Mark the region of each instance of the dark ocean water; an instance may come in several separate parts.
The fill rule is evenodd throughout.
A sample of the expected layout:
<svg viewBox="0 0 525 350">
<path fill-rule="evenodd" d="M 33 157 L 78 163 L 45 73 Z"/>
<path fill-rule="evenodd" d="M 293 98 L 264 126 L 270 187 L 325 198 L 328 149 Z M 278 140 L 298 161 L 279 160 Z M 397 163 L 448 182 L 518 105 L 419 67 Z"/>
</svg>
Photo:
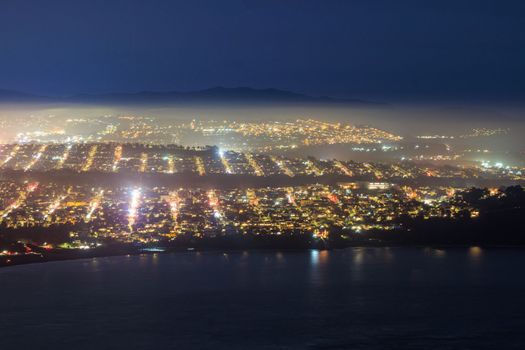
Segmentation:
<svg viewBox="0 0 525 350">
<path fill-rule="evenodd" d="M 207 253 L 187 253 L 101 258 L 20 266 L 0 269 L 0 349 L 241 349 L 525 349 L 525 249 L 453 249 L 439 250 L 412 248 L 354 248 L 336 251 Z"/>
</svg>

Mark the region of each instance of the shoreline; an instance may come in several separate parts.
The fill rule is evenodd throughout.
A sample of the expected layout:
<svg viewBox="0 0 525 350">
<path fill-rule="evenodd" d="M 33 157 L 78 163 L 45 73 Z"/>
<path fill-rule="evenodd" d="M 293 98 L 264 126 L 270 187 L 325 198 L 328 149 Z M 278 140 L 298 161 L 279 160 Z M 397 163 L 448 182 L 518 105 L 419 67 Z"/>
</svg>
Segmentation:
<svg viewBox="0 0 525 350">
<path fill-rule="evenodd" d="M 249 248 L 233 248 L 229 249 L 207 248 L 167 248 L 164 250 L 145 250 L 144 248 L 126 251 L 113 251 L 113 252 L 77 250 L 63 251 L 54 251 L 47 255 L 42 254 L 24 255 L 0 256 L 0 269 L 22 265 L 35 264 L 42 264 L 52 262 L 69 261 L 87 259 L 116 257 L 164 254 L 212 252 L 219 253 L 231 253 L 272 251 L 283 252 L 302 252 L 312 250 L 342 250 L 352 248 L 406 248 L 429 249 L 439 250 L 450 249 L 468 249 L 472 248 L 491 249 L 525 249 L 525 245 L 486 245 L 474 244 L 470 245 L 462 244 L 438 245 L 404 244 L 357 244 L 340 247 L 299 247 L 295 248 L 285 247 Z"/>
</svg>

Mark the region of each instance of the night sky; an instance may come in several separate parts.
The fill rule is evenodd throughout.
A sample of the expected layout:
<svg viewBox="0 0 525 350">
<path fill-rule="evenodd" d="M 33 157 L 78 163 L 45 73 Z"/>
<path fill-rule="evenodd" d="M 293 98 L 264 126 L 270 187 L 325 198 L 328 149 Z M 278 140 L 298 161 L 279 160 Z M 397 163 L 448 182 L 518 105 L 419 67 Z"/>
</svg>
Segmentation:
<svg viewBox="0 0 525 350">
<path fill-rule="evenodd" d="M 235 0 L 0 0 L 0 88 L 52 95 L 151 90 L 192 90 L 218 86 L 247 86 L 259 88 L 273 87 L 316 95 L 394 99 L 519 99 L 525 97 L 525 1 L 406 0 L 321 0 L 317 1 L 273 0 L 247 1 Z"/>
</svg>

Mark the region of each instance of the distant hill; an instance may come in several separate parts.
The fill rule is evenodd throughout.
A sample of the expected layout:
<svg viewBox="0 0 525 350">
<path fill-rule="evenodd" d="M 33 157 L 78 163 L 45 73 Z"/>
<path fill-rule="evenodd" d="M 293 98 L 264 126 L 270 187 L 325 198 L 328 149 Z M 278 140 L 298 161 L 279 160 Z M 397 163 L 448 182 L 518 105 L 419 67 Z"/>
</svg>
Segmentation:
<svg viewBox="0 0 525 350">
<path fill-rule="evenodd" d="M 3 102 L 37 102 L 50 101 L 53 100 L 48 97 L 30 94 L 16 91 L 0 89 L 0 103 Z"/>
<path fill-rule="evenodd" d="M 224 87 L 214 87 L 209 89 L 187 92 L 170 91 L 166 92 L 150 91 L 145 91 L 134 93 L 79 94 L 61 98 L 57 97 L 40 96 L 7 90 L 0 90 L 0 102 L 53 102 L 103 104 L 205 104 L 226 104 L 230 103 L 241 104 L 245 103 L 256 104 L 290 104 L 305 103 L 328 104 L 372 104 L 372 102 L 356 99 L 339 99 L 327 97 L 318 97 L 277 89 L 258 89 L 247 87 L 228 88 Z"/>
<path fill-rule="evenodd" d="M 215 87 L 209 89 L 187 92 L 181 92 L 173 91 L 167 92 L 145 91 L 134 93 L 87 94 L 71 96 L 68 101 L 91 103 L 135 103 L 139 104 L 158 103 L 188 104 L 199 103 L 236 103 L 240 104 L 245 103 L 350 103 L 365 104 L 370 102 L 354 99 L 336 99 L 328 97 L 316 97 L 278 89 L 256 89 L 248 87 L 227 88 L 225 87 Z"/>
</svg>

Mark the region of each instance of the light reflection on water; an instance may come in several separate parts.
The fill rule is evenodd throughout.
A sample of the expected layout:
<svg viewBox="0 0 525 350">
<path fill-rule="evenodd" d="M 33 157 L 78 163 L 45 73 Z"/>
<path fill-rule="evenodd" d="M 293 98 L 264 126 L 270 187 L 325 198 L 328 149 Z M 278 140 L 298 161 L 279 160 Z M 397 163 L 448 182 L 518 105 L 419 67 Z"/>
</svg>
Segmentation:
<svg viewBox="0 0 525 350">
<path fill-rule="evenodd" d="M 523 296 L 525 280 L 517 277 L 515 266 L 525 265 L 525 254 L 520 250 L 492 250 L 473 247 L 468 249 L 378 248 L 353 248 L 342 250 L 313 250 L 296 252 L 261 251 L 221 253 L 205 252 L 129 256 L 18 266 L 0 270 L 1 295 L 0 302 L 0 331 L 3 347 L 18 346 L 24 341 L 46 344 L 62 343 L 64 349 L 122 348 L 149 349 L 153 338 L 156 344 L 166 348 L 265 349 L 351 348 L 382 349 L 391 345 L 402 349 L 525 348 L 525 303 Z M 470 265 L 482 259 L 483 264 Z"/>
<path fill-rule="evenodd" d="M 321 250 L 313 249 L 311 250 L 310 251 L 310 261 L 313 266 L 323 265 L 327 263 L 329 258 L 330 252 L 331 251 L 325 250 Z"/>
<path fill-rule="evenodd" d="M 313 266 L 316 266 L 319 262 L 319 250 L 315 249 L 311 249 L 313 250 L 310 250 L 310 261 Z"/>
<path fill-rule="evenodd" d="M 447 255 L 447 251 L 444 249 L 434 248 L 430 248 L 430 247 L 424 249 L 425 254 L 431 257 L 440 258 L 445 258 Z"/>
<path fill-rule="evenodd" d="M 475 262 L 480 261 L 483 255 L 483 250 L 481 247 L 473 246 L 474 247 L 470 247 L 468 253 L 469 256 L 471 261 Z"/>
</svg>

